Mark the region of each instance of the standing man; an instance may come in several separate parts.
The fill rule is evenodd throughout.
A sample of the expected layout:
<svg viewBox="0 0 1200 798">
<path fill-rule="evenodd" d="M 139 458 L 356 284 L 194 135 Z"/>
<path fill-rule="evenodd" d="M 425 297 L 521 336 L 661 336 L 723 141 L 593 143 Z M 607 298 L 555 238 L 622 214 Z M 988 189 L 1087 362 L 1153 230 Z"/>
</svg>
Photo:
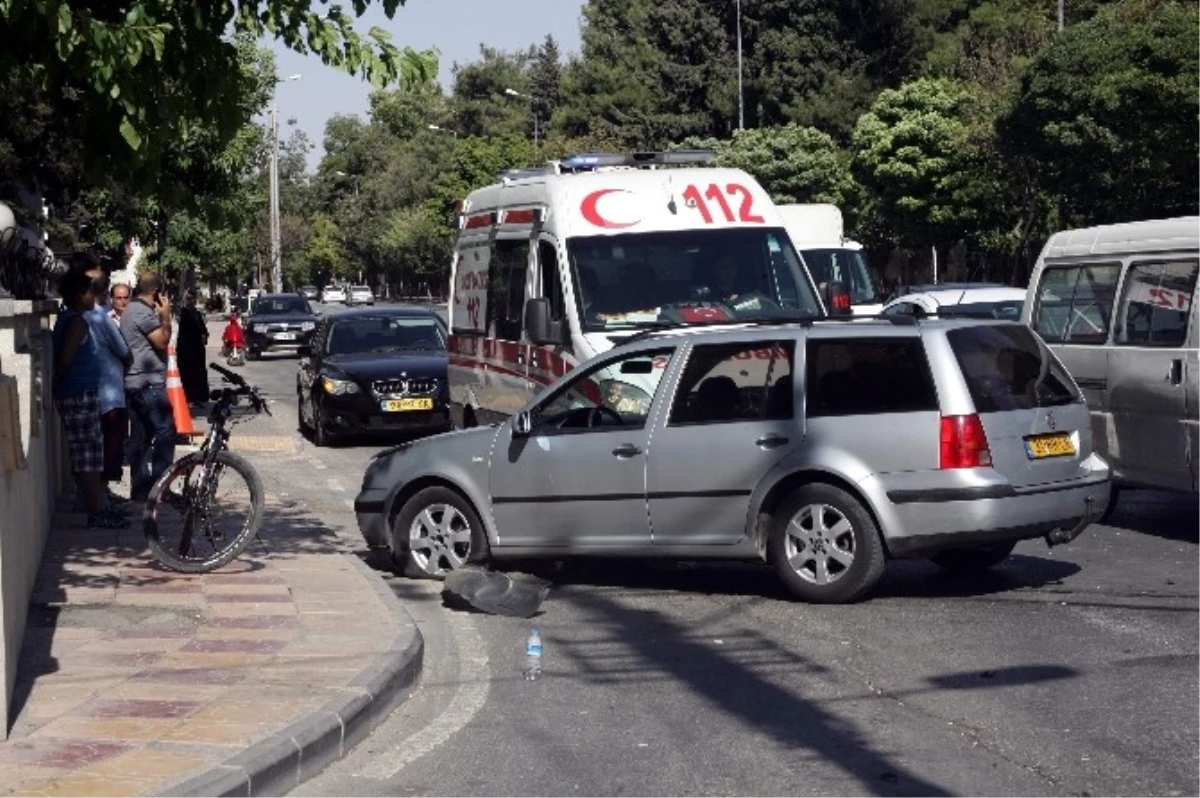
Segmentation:
<svg viewBox="0 0 1200 798">
<path fill-rule="evenodd" d="M 100 367 L 97 398 L 103 437 L 104 480 L 108 483 L 119 482 L 122 475 L 129 425 L 124 386 L 125 371 L 132 361 L 130 351 L 118 327 L 111 320 L 112 309 L 108 305 L 110 276 L 102 269 L 98 260 L 90 253 L 78 253 L 72 263 L 72 267 L 82 269 L 92 280 L 91 290 L 95 298 L 95 305 L 84 313 L 84 318 L 97 344 L 97 355 Z M 111 506 L 119 506 L 125 501 L 107 489 L 108 499 Z M 128 296 L 128 286 L 121 286 Z"/>
<path fill-rule="evenodd" d="M 172 325 L 171 306 L 165 294 L 163 278 L 158 274 L 149 272 L 140 276 L 134 297 L 120 318 L 120 330 L 130 349 L 133 359 L 125 378 L 127 403 L 148 444 L 131 450 L 131 498 L 136 501 L 145 501 L 154 482 L 170 467 L 174 459 L 176 436 L 173 414 L 166 387 L 166 374 Z"/>
<path fill-rule="evenodd" d="M 111 307 L 108 311 L 108 317 L 119 329 L 120 319 L 131 299 L 132 290 L 130 285 L 122 283 L 118 283 L 111 286 L 110 293 Z"/>
</svg>

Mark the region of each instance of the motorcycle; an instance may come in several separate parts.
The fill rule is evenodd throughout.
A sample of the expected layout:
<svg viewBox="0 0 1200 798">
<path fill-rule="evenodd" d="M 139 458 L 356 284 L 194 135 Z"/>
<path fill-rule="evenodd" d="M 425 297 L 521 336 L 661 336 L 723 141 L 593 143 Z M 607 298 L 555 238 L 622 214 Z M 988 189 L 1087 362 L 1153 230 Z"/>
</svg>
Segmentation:
<svg viewBox="0 0 1200 798">
<path fill-rule="evenodd" d="M 226 359 L 227 364 L 232 367 L 239 367 L 245 365 L 246 359 L 246 344 L 245 335 L 240 322 L 240 315 L 236 309 L 230 315 L 229 321 L 223 333 L 222 339 L 223 343 L 222 354 Z"/>
</svg>

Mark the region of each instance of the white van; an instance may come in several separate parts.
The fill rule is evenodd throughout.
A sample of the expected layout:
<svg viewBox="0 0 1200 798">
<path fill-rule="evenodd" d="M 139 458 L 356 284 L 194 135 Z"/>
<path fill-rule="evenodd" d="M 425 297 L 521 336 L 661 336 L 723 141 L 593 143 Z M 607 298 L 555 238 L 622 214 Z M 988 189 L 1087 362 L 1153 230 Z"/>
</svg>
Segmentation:
<svg viewBox="0 0 1200 798">
<path fill-rule="evenodd" d="M 758 183 L 743 170 L 699 166 L 715 159 L 710 151 L 577 155 L 538 169 L 508 173 L 498 183 L 472 192 L 461 205 L 449 300 L 450 350 L 449 377 L 452 412 L 457 427 L 489 423 L 516 413 L 536 391 L 581 362 L 642 331 L 677 326 L 822 316 L 825 308 L 792 245 L 776 207 Z M 844 293 L 829 299 L 846 303 Z"/>
<path fill-rule="evenodd" d="M 1046 244 L 1032 273 L 1022 316 L 1059 356 L 1084 394 L 1091 411 L 1094 449 L 1111 464 L 1114 487 L 1152 487 L 1200 493 L 1197 462 L 1200 367 L 1197 358 L 1199 336 L 1196 307 L 1197 274 L 1200 269 L 1200 216 L 1075 229 L 1057 233 Z"/>
<path fill-rule="evenodd" d="M 798 251 L 812 279 L 818 286 L 831 280 L 843 281 L 849 291 L 853 315 L 876 315 L 882 312 L 883 302 L 862 255 L 862 245 L 845 237 L 844 222 L 841 210 L 834 204 L 785 204 L 777 206 L 793 244 Z"/>
</svg>

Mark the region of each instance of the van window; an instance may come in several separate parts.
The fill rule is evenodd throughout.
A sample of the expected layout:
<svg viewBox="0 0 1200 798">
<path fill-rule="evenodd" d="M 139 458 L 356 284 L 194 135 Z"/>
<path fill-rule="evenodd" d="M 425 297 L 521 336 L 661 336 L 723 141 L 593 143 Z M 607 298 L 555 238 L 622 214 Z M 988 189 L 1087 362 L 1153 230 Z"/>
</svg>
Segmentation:
<svg viewBox="0 0 1200 798">
<path fill-rule="evenodd" d="M 811 417 L 915 412 L 937 410 L 938 402 L 923 344 L 918 338 L 855 338 L 851 339 L 809 340 L 807 354 L 807 377 L 805 384 L 807 399 L 807 415 Z"/>
<path fill-rule="evenodd" d="M 986 413 L 1065 405 L 1081 400 L 1064 368 L 1047 348 L 1023 325 L 983 325 L 950 330 L 947 337 L 978 413 Z"/>
<path fill-rule="evenodd" d="M 772 342 L 756 341 L 749 343 L 698 346 L 694 348 L 680 382 L 671 412 L 670 425 L 788 419 L 793 417 L 793 394 L 792 369 L 794 341 L 786 340 Z"/>
<path fill-rule="evenodd" d="M 1121 267 L 1121 263 L 1101 263 L 1051 267 L 1044 270 L 1037 290 L 1032 326 L 1046 342 L 1101 345 L 1106 342 Z"/>
<path fill-rule="evenodd" d="M 1179 347 L 1185 342 L 1200 262 L 1196 260 L 1176 260 L 1172 261 L 1144 261 L 1131 263 L 1123 288 L 1116 339 L 1117 344 L 1156 347 Z"/>
<path fill-rule="evenodd" d="M 564 300 L 556 246 L 552 241 L 543 240 L 538 243 L 538 256 L 541 274 L 541 296 L 549 301 L 550 309 L 550 321 L 562 321 L 564 314 Z"/>
<path fill-rule="evenodd" d="M 528 240 L 496 240 L 493 245 L 488 267 L 488 282 L 487 325 L 493 337 L 503 340 L 521 340 L 526 280 L 530 245 Z"/>
</svg>

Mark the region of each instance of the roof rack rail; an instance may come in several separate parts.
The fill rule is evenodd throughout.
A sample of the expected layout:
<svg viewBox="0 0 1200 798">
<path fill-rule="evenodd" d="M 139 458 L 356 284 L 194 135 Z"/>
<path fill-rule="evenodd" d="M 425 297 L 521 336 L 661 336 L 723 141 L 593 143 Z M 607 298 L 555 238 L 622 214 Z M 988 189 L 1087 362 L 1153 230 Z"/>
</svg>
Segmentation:
<svg viewBox="0 0 1200 798">
<path fill-rule="evenodd" d="M 498 182 L 511 181 L 553 174 L 557 172 L 553 165 L 548 165 L 537 167 L 516 168 L 504 170 L 495 175 Z"/>
</svg>

